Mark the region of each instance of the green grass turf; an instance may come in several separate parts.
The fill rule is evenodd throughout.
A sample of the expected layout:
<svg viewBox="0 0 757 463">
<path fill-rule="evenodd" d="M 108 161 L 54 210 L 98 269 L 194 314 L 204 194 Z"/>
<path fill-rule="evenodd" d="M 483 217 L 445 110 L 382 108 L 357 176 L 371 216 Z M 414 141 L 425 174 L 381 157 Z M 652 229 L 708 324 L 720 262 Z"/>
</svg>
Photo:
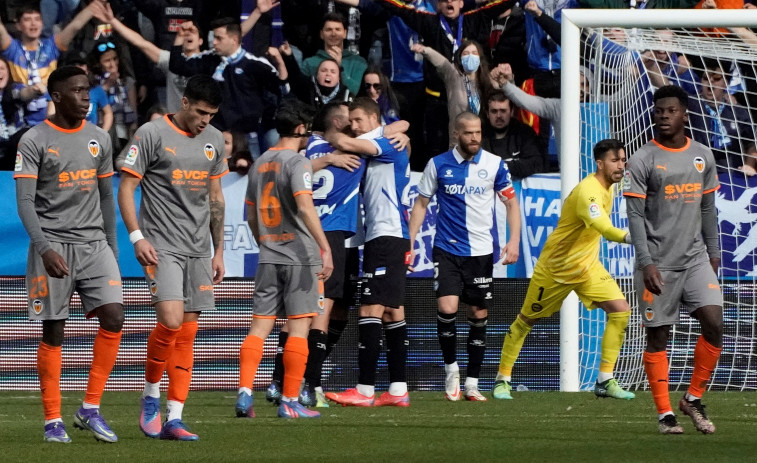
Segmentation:
<svg viewBox="0 0 757 463">
<path fill-rule="evenodd" d="M 284 420 L 276 418 L 276 408 L 265 402 L 262 392 L 255 394 L 257 418 L 252 419 L 233 418 L 235 397 L 232 392 L 191 392 L 184 415 L 189 428 L 201 436 L 198 442 L 181 443 L 147 439 L 138 429 L 138 392 L 106 392 L 103 403 L 103 413 L 120 439 L 116 444 L 97 443 L 89 433 L 73 429 L 73 416 L 83 395 L 79 392 L 64 392 L 63 407 L 65 422 L 73 441 L 70 445 L 42 443 L 42 406 L 37 393 L 0 391 L 0 462 L 132 461 L 136 462 L 245 461 L 385 462 L 444 461 L 475 462 L 585 461 L 602 462 L 680 461 L 684 462 L 744 462 L 757 460 L 757 392 L 709 392 L 706 398 L 710 417 L 717 426 L 716 434 L 705 436 L 695 431 L 688 417 L 678 416 L 686 431 L 682 436 L 662 436 L 657 433 L 656 416 L 650 393 L 642 392 L 632 401 L 597 399 L 590 393 L 531 392 L 518 393 L 513 401 L 463 402 L 446 402 L 440 392 L 411 393 L 411 408 L 344 408 L 331 405 L 318 420 Z M 677 402 L 681 394 L 673 392 L 670 397 Z"/>
</svg>

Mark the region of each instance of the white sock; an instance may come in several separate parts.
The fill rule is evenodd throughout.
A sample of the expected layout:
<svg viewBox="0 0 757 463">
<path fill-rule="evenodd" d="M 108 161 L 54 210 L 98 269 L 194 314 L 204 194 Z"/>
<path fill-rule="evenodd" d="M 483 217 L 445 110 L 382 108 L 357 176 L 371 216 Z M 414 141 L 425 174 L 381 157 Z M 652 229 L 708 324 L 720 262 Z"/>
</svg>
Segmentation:
<svg viewBox="0 0 757 463">
<path fill-rule="evenodd" d="M 166 410 L 167 416 L 166 421 L 170 421 L 175 419 L 182 420 L 182 415 L 184 404 L 178 401 L 168 400 L 166 406 Z"/>
<path fill-rule="evenodd" d="M 671 411 L 669 411 L 662 414 L 658 414 L 658 420 L 662 420 L 665 416 L 672 415 L 674 416 L 674 413 Z"/>
<path fill-rule="evenodd" d="M 458 362 L 455 362 L 451 364 L 445 364 L 444 369 L 445 369 L 445 373 L 448 374 L 452 372 L 459 371 L 459 367 L 457 363 Z"/>
<path fill-rule="evenodd" d="M 252 392 L 250 388 L 244 387 L 240 387 L 238 391 L 238 393 L 240 393 L 244 392 L 248 394 L 248 395 L 252 395 Z"/>
<path fill-rule="evenodd" d="M 155 383 L 145 382 L 145 384 L 142 395 L 143 398 L 146 397 L 160 398 L 160 382 Z"/>
<path fill-rule="evenodd" d="M 82 404 L 82 408 L 86 410 L 95 409 L 99 409 L 99 405 L 90 404 L 86 402 L 83 402 Z"/>
<path fill-rule="evenodd" d="M 318 386 L 313 389 L 318 393 L 322 393 L 321 394 L 323 393 L 323 389 L 322 386 Z"/>
<path fill-rule="evenodd" d="M 51 423 L 58 422 L 63 422 L 62 418 L 60 417 L 58 418 L 51 419 L 49 420 L 45 420 L 44 424 L 47 425 Z"/>
<path fill-rule="evenodd" d="M 395 396 L 401 396 L 407 393 L 407 382 L 394 382 L 390 383 L 389 390 L 389 394 Z"/>
<path fill-rule="evenodd" d="M 466 377 L 465 382 L 465 389 L 478 389 L 478 378 Z"/>
<path fill-rule="evenodd" d="M 685 399 L 690 402 L 693 401 L 701 399 L 701 397 L 697 397 L 687 392 L 685 396 Z"/>
<path fill-rule="evenodd" d="M 602 383 L 614 377 L 612 372 L 608 373 L 600 372 L 598 374 L 597 381 L 598 383 Z"/>
<path fill-rule="evenodd" d="M 506 376 L 500 373 L 497 373 L 495 380 L 496 381 L 502 381 L 511 382 L 511 376 Z"/>
<path fill-rule="evenodd" d="M 290 397 L 282 396 L 282 401 L 285 402 L 295 402 L 299 399 L 297 397 L 291 398 L 293 397 Z"/>
<path fill-rule="evenodd" d="M 375 386 L 373 385 L 368 385 L 358 384 L 356 387 L 357 391 L 362 395 L 369 397 L 373 397 L 375 392 Z"/>
</svg>

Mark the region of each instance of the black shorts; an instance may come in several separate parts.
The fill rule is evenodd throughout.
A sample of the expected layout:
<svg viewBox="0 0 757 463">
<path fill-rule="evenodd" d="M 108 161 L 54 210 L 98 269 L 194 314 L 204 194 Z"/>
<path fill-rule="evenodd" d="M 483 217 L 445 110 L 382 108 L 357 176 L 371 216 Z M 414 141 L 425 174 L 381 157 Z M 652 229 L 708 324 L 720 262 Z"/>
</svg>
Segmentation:
<svg viewBox="0 0 757 463">
<path fill-rule="evenodd" d="M 404 304 L 405 287 L 407 267 L 407 262 L 409 251 L 409 239 L 382 236 L 366 242 L 364 248 L 361 305 L 369 305 L 378 304 L 393 308 L 397 308 Z"/>
<path fill-rule="evenodd" d="M 356 247 L 345 249 L 345 259 L 343 292 L 341 298 L 348 306 L 360 305 L 358 302 L 359 296 L 358 292 L 361 280 L 360 275 L 360 249 Z"/>
<path fill-rule="evenodd" d="M 486 308 L 492 299 L 492 293 L 493 255 L 475 256 L 458 256 L 435 247 L 431 250 L 434 263 L 434 287 L 437 298 L 445 296 L 459 296 L 463 303 L 482 308 Z"/>
<path fill-rule="evenodd" d="M 329 279 L 324 282 L 324 297 L 331 299 L 337 299 L 343 297 L 344 290 L 346 257 L 345 248 L 345 240 L 343 231 L 326 231 L 325 234 L 331 250 L 332 258 L 334 269 Z"/>
</svg>

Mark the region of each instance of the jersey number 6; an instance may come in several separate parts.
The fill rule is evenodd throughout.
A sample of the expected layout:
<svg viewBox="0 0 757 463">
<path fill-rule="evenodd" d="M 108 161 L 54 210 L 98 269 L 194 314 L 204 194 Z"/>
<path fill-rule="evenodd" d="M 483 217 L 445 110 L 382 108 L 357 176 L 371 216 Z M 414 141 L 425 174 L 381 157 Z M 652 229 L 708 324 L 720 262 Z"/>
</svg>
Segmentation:
<svg viewBox="0 0 757 463">
<path fill-rule="evenodd" d="M 269 228 L 273 228 L 279 226 L 282 219 L 279 199 L 275 196 L 271 194 L 274 186 L 274 182 L 267 182 L 264 187 L 259 210 L 262 221 L 265 226 Z"/>
</svg>

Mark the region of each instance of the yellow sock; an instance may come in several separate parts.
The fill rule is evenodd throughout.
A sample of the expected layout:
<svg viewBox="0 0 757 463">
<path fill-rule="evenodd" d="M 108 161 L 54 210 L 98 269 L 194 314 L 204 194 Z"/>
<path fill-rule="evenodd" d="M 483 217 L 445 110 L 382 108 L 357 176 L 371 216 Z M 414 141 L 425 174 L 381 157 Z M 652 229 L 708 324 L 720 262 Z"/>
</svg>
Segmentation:
<svg viewBox="0 0 757 463">
<path fill-rule="evenodd" d="M 609 313 L 607 317 L 607 321 L 602 340 L 601 354 L 600 373 L 608 373 L 612 374 L 623 343 L 630 316 L 630 311 L 625 312 L 619 312 Z"/>
<path fill-rule="evenodd" d="M 510 327 L 508 332 L 505 337 L 501 353 L 501 358 L 499 368 L 499 374 L 506 376 L 511 376 L 514 363 L 517 359 L 526 337 L 533 328 L 525 322 L 518 316 Z"/>
</svg>

